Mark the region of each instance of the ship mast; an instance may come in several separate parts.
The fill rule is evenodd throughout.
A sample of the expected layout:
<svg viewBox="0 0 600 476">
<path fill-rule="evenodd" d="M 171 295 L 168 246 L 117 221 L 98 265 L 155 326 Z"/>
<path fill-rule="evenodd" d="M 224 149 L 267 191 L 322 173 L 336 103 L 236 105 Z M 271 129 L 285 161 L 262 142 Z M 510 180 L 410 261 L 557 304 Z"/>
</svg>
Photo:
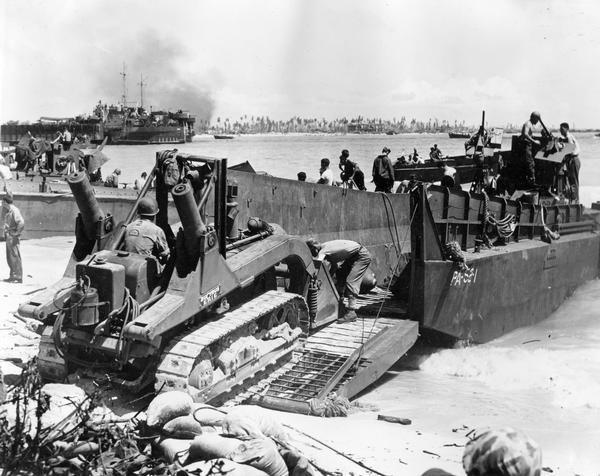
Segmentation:
<svg viewBox="0 0 600 476">
<path fill-rule="evenodd" d="M 123 86 L 122 93 L 122 100 L 123 108 L 127 108 L 127 92 L 126 71 L 126 66 L 124 62 L 123 64 L 123 70 L 120 74 L 122 77 L 122 88 Z"/>
<path fill-rule="evenodd" d="M 138 84 L 140 87 L 140 106 L 142 110 L 143 108 L 144 103 L 143 100 L 143 88 L 146 84 L 143 80 L 143 76 L 140 72 L 140 81 Z"/>
</svg>

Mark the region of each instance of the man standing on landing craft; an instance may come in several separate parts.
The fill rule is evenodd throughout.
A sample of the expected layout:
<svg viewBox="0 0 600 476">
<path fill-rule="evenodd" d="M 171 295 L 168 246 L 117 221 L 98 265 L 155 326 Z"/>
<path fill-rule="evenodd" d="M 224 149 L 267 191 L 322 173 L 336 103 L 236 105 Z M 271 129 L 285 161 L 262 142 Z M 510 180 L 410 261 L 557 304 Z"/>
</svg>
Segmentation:
<svg viewBox="0 0 600 476">
<path fill-rule="evenodd" d="M 539 147 L 541 144 L 538 140 L 534 139 L 533 134 L 534 128 L 541 120 L 541 114 L 537 111 L 533 111 L 530 116 L 530 119 L 523 124 L 520 137 L 520 141 L 523 147 L 524 152 L 525 179 L 527 187 L 533 187 L 535 184 L 535 169 L 533 147 L 535 145 Z"/>
</svg>

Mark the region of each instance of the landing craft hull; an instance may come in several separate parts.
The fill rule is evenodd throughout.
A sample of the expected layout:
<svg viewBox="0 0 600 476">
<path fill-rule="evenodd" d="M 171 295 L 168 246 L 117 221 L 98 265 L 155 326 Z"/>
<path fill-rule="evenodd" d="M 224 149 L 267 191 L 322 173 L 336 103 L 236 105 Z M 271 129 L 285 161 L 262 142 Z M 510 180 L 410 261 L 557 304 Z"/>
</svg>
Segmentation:
<svg viewBox="0 0 600 476">
<path fill-rule="evenodd" d="M 583 283 L 599 276 L 600 236 L 595 233 L 599 214 L 591 212 L 584 214 L 581 205 L 556 205 L 546 208 L 545 224 L 562 235 L 549 243 L 541 240 L 544 229 L 539 208 L 497 198 L 490 199 L 487 206 L 489 211 L 499 219 L 509 214 L 516 216 L 516 227 L 508 245 L 474 252 L 474 239 L 482 232 L 481 218 L 485 205 L 483 195 L 449 191 L 441 187 L 431 186 L 428 191 L 429 198 L 414 196 L 416 209 L 413 227 L 413 251 L 411 273 L 409 312 L 412 317 L 419 320 L 423 331 L 473 343 L 484 343 L 520 327 L 531 325 L 546 318 Z M 463 256 L 467 268 L 445 258 L 439 244 L 456 240 L 463 248 Z"/>
<path fill-rule="evenodd" d="M 110 137 L 110 143 L 117 145 L 133 145 L 156 144 L 162 143 L 169 144 L 185 143 L 188 139 L 184 127 L 179 127 L 163 126 L 161 127 L 142 127 L 106 128 L 105 134 Z"/>
<path fill-rule="evenodd" d="M 423 286 L 428 290 L 421 321 L 422 328 L 436 331 L 456 339 L 476 343 L 487 342 L 517 328 L 534 324 L 546 318 L 583 283 L 597 277 L 600 245 L 600 236 L 592 233 L 584 233 L 573 236 L 565 236 L 551 244 L 527 241 L 512 245 L 509 249 L 489 250 L 479 254 L 465 253 L 471 271 L 460 271 L 455 263 L 444 261 L 426 261 L 423 266 Z"/>
<path fill-rule="evenodd" d="M 448 134 L 450 139 L 469 139 L 471 136 L 471 134 L 467 133 L 453 132 L 449 132 Z"/>
<path fill-rule="evenodd" d="M 412 175 L 416 176 L 416 180 L 427 182 L 440 182 L 443 176 L 443 169 L 438 166 L 436 162 L 429 161 L 423 164 L 418 164 L 394 165 L 395 181 L 410 180 Z M 460 183 L 465 183 L 472 182 L 475 177 L 476 171 L 472 157 L 460 156 L 455 157 L 449 157 L 443 160 L 445 164 L 456 169 Z M 486 157 L 486 166 L 493 168 L 497 173 L 499 165 L 498 156 Z"/>
</svg>

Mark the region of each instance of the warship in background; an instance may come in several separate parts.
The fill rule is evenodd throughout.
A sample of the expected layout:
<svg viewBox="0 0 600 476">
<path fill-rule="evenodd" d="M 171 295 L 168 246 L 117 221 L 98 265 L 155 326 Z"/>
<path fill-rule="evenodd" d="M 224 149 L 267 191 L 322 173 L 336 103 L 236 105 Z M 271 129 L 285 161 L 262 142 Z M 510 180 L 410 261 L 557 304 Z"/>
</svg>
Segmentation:
<svg viewBox="0 0 600 476">
<path fill-rule="evenodd" d="M 147 110 L 144 106 L 144 80 L 140 79 L 140 102 L 133 105 L 127 101 L 126 68 L 120 73 L 123 79 L 123 90 L 121 100 L 117 105 L 108 105 L 99 101 L 91 115 L 69 118 L 41 117 L 38 122 L 22 124 L 17 121 L 10 121 L 0 126 L 0 142 L 15 146 L 24 135 L 30 134 L 37 139 L 53 140 L 66 129 L 75 137 L 81 138 L 85 142 L 102 143 L 106 138 L 109 144 L 117 145 L 170 144 L 190 142 L 194 134 L 195 117 L 188 112 L 181 109 L 175 112 L 160 110 Z"/>
</svg>

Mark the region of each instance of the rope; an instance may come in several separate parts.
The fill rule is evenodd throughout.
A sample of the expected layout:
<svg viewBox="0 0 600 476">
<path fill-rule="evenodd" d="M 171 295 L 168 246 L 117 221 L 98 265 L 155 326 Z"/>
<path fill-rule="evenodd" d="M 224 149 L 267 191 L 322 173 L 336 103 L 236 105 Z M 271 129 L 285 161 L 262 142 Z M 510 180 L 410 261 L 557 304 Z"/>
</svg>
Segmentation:
<svg viewBox="0 0 600 476">
<path fill-rule="evenodd" d="M 364 317 L 361 317 L 363 327 L 360 350 L 359 354 L 354 365 L 357 368 L 362 357 L 365 345 L 365 341 L 364 324 L 365 324 Z M 380 303 L 375 319 L 373 320 L 371 328 L 368 333 L 367 338 L 368 340 L 373 333 L 374 328 L 382 312 L 384 303 L 383 299 Z M 404 242 L 408 238 L 408 234 L 411 230 L 413 221 L 416 213 L 417 207 L 415 206 L 406 231 L 404 237 Z M 393 277 L 400 267 L 401 259 L 401 248 L 398 252 L 398 260 L 392 274 Z M 390 279 L 385 290 L 386 296 L 391 286 L 392 279 Z M 394 217 L 394 224 L 395 222 L 395 213 L 392 206 L 392 213 Z M 388 222 L 388 228 L 390 225 L 389 220 Z M 396 234 L 398 232 L 396 226 Z M 385 195 L 387 194 L 383 193 L 381 194 Z M 389 197 L 385 197 L 389 200 Z"/>
<path fill-rule="evenodd" d="M 503 240 L 508 238 L 513 234 L 516 229 L 516 217 L 512 214 L 507 214 L 503 219 L 496 219 L 489 211 L 489 198 L 486 192 L 483 189 L 482 194 L 484 199 L 482 203 L 484 208 L 482 219 L 482 232 L 481 234 L 483 243 L 489 248 L 493 247 L 486 231 L 487 226 L 489 225 L 493 226 L 499 238 L 503 239 Z"/>
<path fill-rule="evenodd" d="M 351 404 L 347 398 L 339 396 L 334 392 L 333 392 L 323 399 L 312 398 L 308 401 L 309 407 L 309 414 L 312 415 L 322 417 L 339 417 L 337 416 L 347 417 Z"/>
</svg>

